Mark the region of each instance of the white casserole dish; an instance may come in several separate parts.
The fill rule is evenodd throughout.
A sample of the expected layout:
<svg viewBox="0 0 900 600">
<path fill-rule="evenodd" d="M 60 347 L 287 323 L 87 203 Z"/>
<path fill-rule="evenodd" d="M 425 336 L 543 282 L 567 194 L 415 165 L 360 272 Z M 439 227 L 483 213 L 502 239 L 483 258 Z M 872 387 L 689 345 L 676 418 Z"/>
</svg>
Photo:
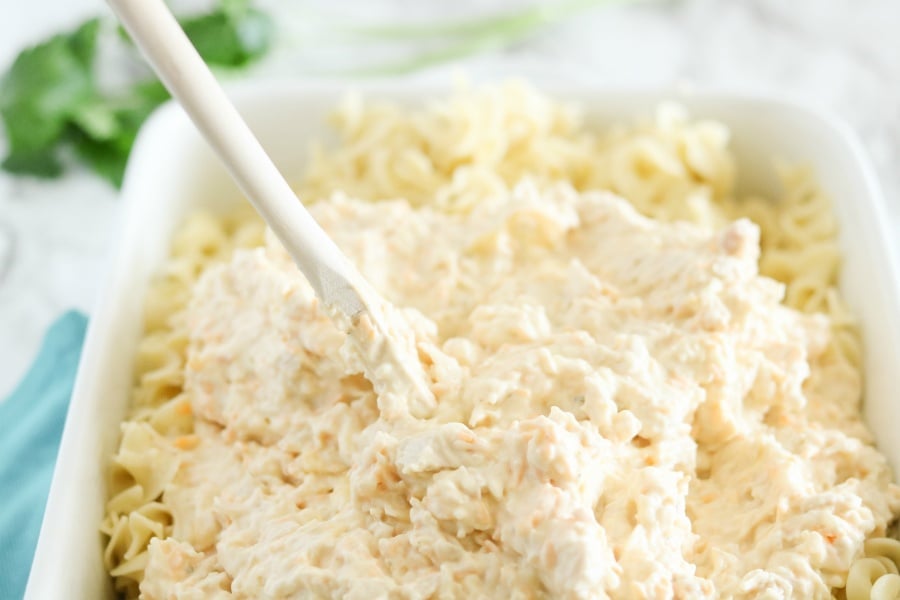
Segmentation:
<svg viewBox="0 0 900 600">
<path fill-rule="evenodd" d="M 109 275 L 91 321 L 65 428 L 42 529 L 25 597 L 34 600 L 112 598 L 112 586 L 102 564 L 102 539 L 98 530 L 105 501 L 105 473 L 128 405 L 133 354 L 140 334 L 141 313 L 148 281 L 167 256 L 171 236 L 185 216 L 201 208 L 224 209 L 241 201 L 240 194 L 179 107 L 170 103 L 151 116 L 137 140 L 125 178 L 117 244 L 112 251 Z M 550 90 L 559 98 L 579 102 L 591 123 L 621 122 L 649 115 L 660 101 L 675 100 L 687 106 L 692 115 L 720 120 L 730 127 L 740 172 L 739 189 L 778 195 L 774 159 L 810 165 L 833 200 L 840 225 L 844 261 L 841 286 L 848 303 L 861 320 L 865 349 L 865 418 L 895 470 L 900 469 L 900 438 L 894 434 L 900 419 L 900 403 L 894 399 L 896 369 L 900 368 L 900 278 L 890 250 L 884 199 L 860 145 L 844 125 L 828 115 L 778 99 L 710 92 L 594 90 Z M 325 117 L 343 94 L 342 88 L 270 81 L 232 89 L 232 98 L 288 180 L 302 172 L 309 140 L 329 138 Z M 413 104 L 445 95 L 448 90 L 392 87 L 388 89 L 362 88 L 366 96 Z"/>
</svg>

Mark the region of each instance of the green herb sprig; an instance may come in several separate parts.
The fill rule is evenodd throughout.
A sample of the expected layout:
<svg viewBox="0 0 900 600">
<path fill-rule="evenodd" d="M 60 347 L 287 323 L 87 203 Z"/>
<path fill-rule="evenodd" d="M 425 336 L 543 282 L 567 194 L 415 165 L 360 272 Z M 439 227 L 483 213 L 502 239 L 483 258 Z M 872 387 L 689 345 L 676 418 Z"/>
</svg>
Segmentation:
<svg viewBox="0 0 900 600">
<path fill-rule="evenodd" d="M 78 159 L 117 187 L 121 185 L 126 161 L 140 126 L 154 109 L 170 97 L 159 80 L 152 78 L 138 81 L 114 94 L 101 91 L 98 86 L 95 67 L 98 36 L 101 30 L 101 19 L 90 19 L 71 32 L 57 35 L 20 53 L 0 82 L 0 112 L 8 142 L 8 153 L 0 166 L 9 173 L 49 178 L 57 177 L 65 171 L 64 158 L 69 150 Z M 244 67 L 266 54 L 272 43 L 273 26 L 268 16 L 252 7 L 247 0 L 222 0 L 212 12 L 180 19 L 181 25 L 208 64 L 221 68 L 235 69 Z"/>
</svg>

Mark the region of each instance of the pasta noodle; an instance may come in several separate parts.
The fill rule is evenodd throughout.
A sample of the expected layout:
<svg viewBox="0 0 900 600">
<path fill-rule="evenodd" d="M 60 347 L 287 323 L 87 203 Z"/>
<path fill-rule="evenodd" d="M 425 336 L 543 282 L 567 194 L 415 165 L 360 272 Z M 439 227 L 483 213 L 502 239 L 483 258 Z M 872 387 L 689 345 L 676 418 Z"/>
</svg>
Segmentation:
<svg viewBox="0 0 900 600">
<path fill-rule="evenodd" d="M 130 420 L 123 424 L 122 438 L 111 466 L 106 517 L 100 529 L 109 539 L 103 559 L 116 583 L 116 588 L 130 598 L 137 597 L 138 589 L 147 561 L 146 548 L 152 538 L 165 538 L 172 532 L 173 520 L 171 513 L 161 501 L 165 486 L 172 481 L 179 466 L 179 451 L 194 428 L 190 400 L 182 391 L 187 344 L 183 312 L 190 295 L 190 289 L 197 278 L 210 264 L 227 258 L 236 247 L 253 247 L 263 243 L 263 225 L 248 208 L 244 207 L 222 218 L 205 213 L 192 216 L 177 233 L 172 245 L 172 257 L 148 290 L 144 314 L 144 336 L 139 342 L 134 365 L 136 384 L 133 393 Z"/>
<path fill-rule="evenodd" d="M 888 538 L 872 538 L 865 543 L 865 556 L 857 561 L 852 565 L 847 578 L 846 593 L 847 600 L 893 600 L 900 595 L 900 575 L 898 575 L 898 565 L 900 565 L 900 541 Z"/>
<path fill-rule="evenodd" d="M 837 226 L 826 196 L 806 169 L 783 169 L 785 195 L 777 201 L 758 197 L 734 198 L 735 163 L 728 149 L 729 130 L 717 122 L 691 120 L 678 105 L 662 105 L 650 122 L 602 131 L 587 127 L 575 109 L 553 101 L 518 83 L 460 92 L 448 100 L 412 114 L 394 105 L 364 104 L 359 97 L 348 97 L 332 119 L 340 140 L 336 147 L 313 147 L 309 168 L 297 187 L 302 197 L 314 203 L 338 191 L 377 203 L 403 197 L 415 206 L 430 205 L 447 212 L 468 212 L 484 199 L 506 193 L 525 177 L 542 189 L 564 180 L 579 191 L 610 190 L 628 199 L 642 214 L 665 221 L 685 220 L 714 228 L 742 216 L 754 220 L 761 228 L 761 273 L 784 283 L 786 305 L 807 313 L 826 313 L 833 327 L 828 350 L 818 359 L 807 385 L 814 389 L 817 369 L 838 368 L 858 378 L 862 350 L 854 320 L 836 290 L 840 259 L 836 242 Z M 263 225 L 247 207 L 223 217 L 200 213 L 187 221 L 172 242 L 172 255 L 148 291 L 144 319 L 144 335 L 137 349 L 132 413 L 123 427 L 119 450 L 112 462 L 109 499 L 102 531 L 108 538 L 104 559 L 118 589 L 130 598 L 137 597 L 151 539 L 171 536 L 175 524 L 164 497 L 179 469 L 179 451 L 194 444 L 191 399 L 183 390 L 187 342 L 184 310 L 197 277 L 212 264 L 228 259 L 235 248 L 260 246 L 263 241 Z M 865 557 L 855 562 L 847 575 L 847 600 L 895 598 L 900 590 L 900 542 L 875 537 L 866 543 Z"/>
</svg>

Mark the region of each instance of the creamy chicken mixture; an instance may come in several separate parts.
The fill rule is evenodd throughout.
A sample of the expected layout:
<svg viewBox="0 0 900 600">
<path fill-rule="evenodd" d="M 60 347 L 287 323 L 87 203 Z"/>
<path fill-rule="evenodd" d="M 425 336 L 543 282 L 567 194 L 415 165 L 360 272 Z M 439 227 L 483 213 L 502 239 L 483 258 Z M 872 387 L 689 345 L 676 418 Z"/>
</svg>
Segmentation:
<svg viewBox="0 0 900 600">
<path fill-rule="evenodd" d="M 314 215 L 374 286 L 395 306 L 410 356 L 417 356 L 431 393 L 409 396 L 390 384 L 395 363 L 366 371 L 359 347 L 334 325 L 284 250 L 272 240 L 266 248 L 238 252 L 230 263 L 210 269 L 197 284 L 189 311 L 190 342 L 186 389 L 192 399 L 197 440 L 162 500 L 175 514 L 172 537 L 152 540 L 141 592 L 147 599 L 331 597 L 352 598 L 827 598 L 843 580 L 865 537 L 882 531 L 900 507 L 900 493 L 858 416 L 859 376 L 847 363 L 828 359 L 828 318 L 801 314 L 780 304 L 783 285 L 757 275 L 758 228 L 744 219 L 715 232 L 687 224 L 664 224 L 641 217 L 622 199 L 603 193 L 578 194 L 564 187 L 541 194 L 527 184 L 462 216 L 412 208 L 402 201 L 374 205 L 340 197 L 313 206 Z"/>
</svg>

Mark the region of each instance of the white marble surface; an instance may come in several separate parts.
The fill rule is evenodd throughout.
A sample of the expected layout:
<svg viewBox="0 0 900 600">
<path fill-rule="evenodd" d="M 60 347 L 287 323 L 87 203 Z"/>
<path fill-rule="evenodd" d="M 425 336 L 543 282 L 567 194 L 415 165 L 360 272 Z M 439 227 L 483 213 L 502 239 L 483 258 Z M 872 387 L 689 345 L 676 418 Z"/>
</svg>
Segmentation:
<svg viewBox="0 0 900 600">
<path fill-rule="evenodd" d="M 846 119 L 861 137 L 881 177 L 893 219 L 893 230 L 900 232 L 900 68 L 900 3 L 895 0 L 704 0 L 652 1 L 601 6 L 546 28 L 526 40 L 406 76 L 420 79 L 447 80 L 461 67 L 478 80 L 516 74 L 544 81 L 563 80 L 620 85 L 656 86 L 683 82 L 734 89 L 787 93 L 803 101 L 830 109 Z M 99 291 L 110 239 L 119 207 L 114 190 L 85 172 L 76 172 L 55 182 L 0 178 L 0 399 L 13 388 L 35 353 L 44 329 L 61 311 L 73 307 L 90 312 Z M 277 16 L 284 35 L 276 51 L 253 72 L 257 76 L 334 77 L 334 72 L 360 65 L 358 56 L 374 62 L 399 60 L 421 51 L 421 44 L 351 44 L 334 34 L 336 24 L 352 22 L 392 23 L 453 18 L 517 9 L 528 4 L 514 0 L 476 1 L 355 0 L 336 3 L 290 0 L 267 0 L 262 3 Z M 0 68 L 5 69 L 22 46 L 90 15 L 107 12 L 101 0 L 48 0 L 28 3 L 4 0 L 0 28 Z"/>
</svg>

